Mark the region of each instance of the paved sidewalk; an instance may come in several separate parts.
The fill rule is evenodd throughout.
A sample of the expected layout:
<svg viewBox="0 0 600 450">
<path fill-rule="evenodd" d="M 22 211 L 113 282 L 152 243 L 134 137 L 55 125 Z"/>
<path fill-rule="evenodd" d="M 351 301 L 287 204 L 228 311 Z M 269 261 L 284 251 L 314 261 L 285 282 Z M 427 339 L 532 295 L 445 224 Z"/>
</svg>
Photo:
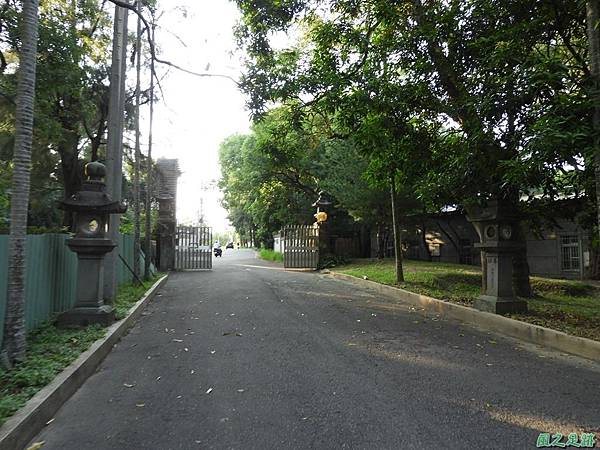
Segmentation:
<svg viewBox="0 0 600 450">
<path fill-rule="evenodd" d="M 600 366 L 584 360 L 542 350 L 417 311 L 407 306 L 389 311 L 373 304 L 393 301 L 324 275 L 281 271 L 278 266 L 255 259 L 252 251 L 226 251 L 211 272 L 175 273 L 132 330 L 111 353 L 94 376 L 61 408 L 54 421 L 35 439 L 45 441 L 44 449 L 311 449 L 534 448 L 539 432 L 600 432 Z"/>
</svg>

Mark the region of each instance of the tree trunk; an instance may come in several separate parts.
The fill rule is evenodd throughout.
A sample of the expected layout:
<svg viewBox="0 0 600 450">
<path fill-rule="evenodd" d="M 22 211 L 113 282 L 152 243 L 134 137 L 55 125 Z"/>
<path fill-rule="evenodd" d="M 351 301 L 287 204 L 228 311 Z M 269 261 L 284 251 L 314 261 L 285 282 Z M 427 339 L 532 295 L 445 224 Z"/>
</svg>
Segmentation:
<svg viewBox="0 0 600 450">
<path fill-rule="evenodd" d="M 591 97 L 594 105 L 593 118 L 593 127 L 594 133 L 593 137 L 594 159 L 594 170 L 596 201 L 597 228 L 600 236 L 600 31 L 599 27 L 600 15 L 600 1 L 596 0 L 586 0 L 586 16 L 588 40 L 589 49 L 590 67 L 592 78 L 592 86 Z"/>
<path fill-rule="evenodd" d="M 521 247 L 517 254 L 513 257 L 513 287 L 515 294 L 519 297 L 530 298 L 534 296 L 531 287 L 529 278 L 530 272 L 527 257 L 526 239 L 520 224 L 515 225 L 515 234 L 514 239 L 521 244 Z"/>
<path fill-rule="evenodd" d="M 384 227 L 383 223 L 379 222 L 377 226 L 377 258 L 381 260 L 383 260 L 385 256 L 385 250 L 384 231 Z"/>
<path fill-rule="evenodd" d="M 426 224 L 424 221 L 421 226 L 421 230 L 419 242 L 424 252 L 426 261 L 427 261 L 431 262 L 432 260 L 431 252 L 427 243 L 426 236 Z"/>
<path fill-rule="evenodd" d="M 138 15 L 137 24 L 136 57 L 136 78 L 135 101 L 135 151 L 134 168 L 133 191 L 134 215 L 134 262 L 133 266 L 134 274 L 134 282 L 140 278 L 140 258 L 141 254 L 140 247 L 140 230 L 141 226 L 140 219 L 140 162 L 141 158 L 140 141 L 140 105 L 141 49 L 141 20 Z M 141 14 L 141 1 L 137 1 L 137 11 Z"/>
<path fill-rule="evenodd" d="M 78 147 L 79 141 L 79 136 L 74 130 L 65 130 L 64 139 L 57 149 L 61 160 L 61 167 L 63 179 L 64 197 L 68 198 L 80 191 L 82 184 L 82 168 L 79 159 Z M 72 223 L 72 213 L 65 211 L 63 218 L 63 226 L 71 227 Z"/>
<path fill-rule="evenodd" d="M 396 284 L 404 283 L 404 279 L 402 263 L 402 249 L 401 232 L 398 215 L 397 206 L 398 201 L 395 182 L 395 176 L 391 176 L 390 183 L 392 217 L 394 237 L 395 261 Z"/>
<path fill-rule="evenodd" d="M 150 278 L 151 248 L 151 212 L 152 190 L 152 136 L 154 109 L 154 59 L 150 57 L 150 73 L 151 77 L 150 84 L 150 101 L 149 124 L 148 151 L 146 173 L 146 191 L 145 214 L 145 249 L 146 253 L 145 257 L 144 274 L 144 279 L 147 280 Z M 154 43 L 155 33 L 155 29 L 154 18 L 153 16 L 152 31 L 152 40 Z"/>
<path fill-rule="evenodd" d="M 26 233 L 30 186 L 31 152 L 33 128 L 38 30 L 38 0 L 25 0 L 23 4 L 21 31 L 22 42 L 19 67 L 15 124 L 15 138 L 13 158 L 14 167 L 12 185 L 8 267 L 8 281 L 5 320 L 3 336 L 3 358 L 9 365 L 24 359 L 26 350 L 25 307 Z"/>
</svg>

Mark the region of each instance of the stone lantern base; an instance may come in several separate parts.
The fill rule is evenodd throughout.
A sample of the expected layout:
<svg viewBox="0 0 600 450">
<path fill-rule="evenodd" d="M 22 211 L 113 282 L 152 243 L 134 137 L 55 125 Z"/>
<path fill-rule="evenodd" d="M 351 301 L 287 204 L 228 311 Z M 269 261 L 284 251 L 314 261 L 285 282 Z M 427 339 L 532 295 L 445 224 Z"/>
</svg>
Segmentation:
<svg viewBox="0 0 600 450">
<path fill-rule="evenodd" d="M 475 299 L 474 302 L 473 307 L 481 311 L 497 314 L 522 313 L 527 312 L 527 302 L 513 297 L 498 297 L 486 295 L 482 295 Z"/>
<path fill-rule="evenodd" d="M 57 320 L 58 327 L 69 328 L 75 328 L 84 327 L 93 324 L 99 324 L 106 327 L 112 324 L 115 320 L 115 316 L 113 307 L 109 305 L 104 305 L 97 307 L 76 307 L 60 315 Z"/>
</svg>

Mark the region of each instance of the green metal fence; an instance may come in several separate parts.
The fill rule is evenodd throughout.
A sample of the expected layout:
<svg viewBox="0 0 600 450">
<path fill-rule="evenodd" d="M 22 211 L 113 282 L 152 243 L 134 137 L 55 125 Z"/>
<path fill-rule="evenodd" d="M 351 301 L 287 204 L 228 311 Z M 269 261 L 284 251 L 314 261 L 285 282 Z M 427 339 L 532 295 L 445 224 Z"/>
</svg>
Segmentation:
<svg viewBox="0 0 600 450">
<path fill-rule="evenodd" d="M 62 234 L 42 234 L 27 236 L 26 273 L 26 324 L 28 331 L 50 318 L 52 314 L 70 309 L 74 303 L 75 299 L 77 264 L 77 257 L 66 245 L 66 241 L 70 236 Z M 8 235 L 0 235 L 0 342 L 1 344 L 7 293 L 8 251 Z M 119 242 L 119 253 L 131 268 L 133 268 L 133 235 L 120 235 Z M 119 258 L 117 265 L 117 278 L 119 285 L 133 281 L 133 275 Z M 144 268 L 144 254 L 140 259 L 140 267 Z"/>
</svg>

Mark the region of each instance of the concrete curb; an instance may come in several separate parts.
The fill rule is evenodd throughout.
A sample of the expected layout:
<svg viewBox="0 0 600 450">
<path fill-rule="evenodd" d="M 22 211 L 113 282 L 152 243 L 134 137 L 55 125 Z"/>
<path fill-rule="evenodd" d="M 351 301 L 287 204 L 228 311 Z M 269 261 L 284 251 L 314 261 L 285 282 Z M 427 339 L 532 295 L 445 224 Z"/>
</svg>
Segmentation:
<svg viewBox="0 0 600 450">
<path fill-rule="evenodd" d="M 497 332 L 521 340 L 600 362 L 600 342 L 589 339 L 569 335 L 565 333 L 498 315 L 480 311 L 472 308 L 413 293 L 402 289 L 359 278 L 349 275 L 333 272 L 329 272 L 333 277 L 349 281 L 357 285 L 371 288 L 381 293 L 391 295 L 405 303 L 422 307 L 428 310 L 449 318 L 455 319 L 472 324 L 487 330 Z"/>
<path fill-rule="evenodd" d="M 13 416 L 0 428 L 0 450 L 13 450 L 22 448 L 41 431 L 46 424 L 60 408 L 96 370 L 99 365 L 119 340 L 128 330 L 140 316 L 143 310 L 168 279 L 167 274 L 155 283 L 131 309 L 128 316 L 108 327 L 105 337 L 93 343 L 91 347 L 83 353 L 69 366 L 64 370 L 48 385 L 36 394 Z"/>
</svg>

